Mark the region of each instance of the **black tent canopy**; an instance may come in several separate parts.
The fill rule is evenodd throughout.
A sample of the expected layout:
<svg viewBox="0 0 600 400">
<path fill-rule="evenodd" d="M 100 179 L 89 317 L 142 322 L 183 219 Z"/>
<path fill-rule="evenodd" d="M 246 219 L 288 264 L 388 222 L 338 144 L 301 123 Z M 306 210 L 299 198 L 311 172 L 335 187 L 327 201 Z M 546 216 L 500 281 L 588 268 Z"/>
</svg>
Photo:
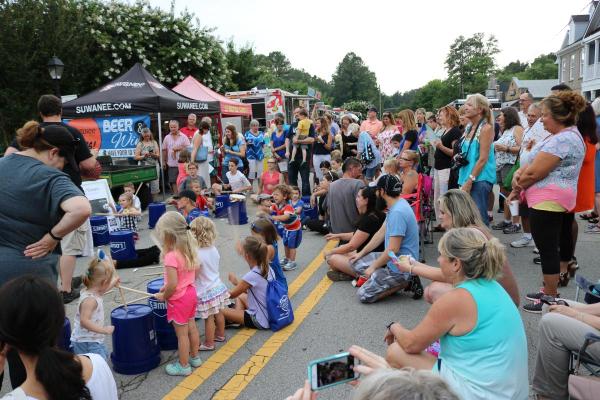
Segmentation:
<svg viewBox="0 0 600 400">
<path fill-rule="evenodd" d="M 81 97 L 63 104 L 63 116 L 73 118 L 106 115 L 126 115 L 134 113 L 185 113 L 189 112 L 202 113 L 218 113 L 220 109 L 219 103 L 199 101 L 185 97 L 171 90 L 163 85 L 140 64 L 136 63 L 131 69 L 119 77 L 103 86 Z"/>
</svg>

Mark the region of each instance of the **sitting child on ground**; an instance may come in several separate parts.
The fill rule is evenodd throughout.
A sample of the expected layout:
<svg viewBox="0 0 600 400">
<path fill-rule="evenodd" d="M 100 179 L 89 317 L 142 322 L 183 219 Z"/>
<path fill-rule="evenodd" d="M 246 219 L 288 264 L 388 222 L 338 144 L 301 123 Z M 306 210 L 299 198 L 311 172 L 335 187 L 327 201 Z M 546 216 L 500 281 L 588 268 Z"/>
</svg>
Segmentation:
<svg viewBox="0 0 600 400">
<path fill-rule="evenodd" d="M 129 182 L 123 185 L 124 192 L 127 192 L 132 194 L 133 198 L 133 206 L 141 213 L 142 209 L 141 208 L 141 202 L 139 198 L 135 193 L 135 187 L 133 183 Z"/>
<path fill-rule="evenodd" d="M 196 276 L 196 284 L 197 302 L 196 317 L 204 320 L 205 328 L 204 343 L 200 344 L 199 351 L 211 351 L 215 349 L 215 342 L 225 342 L 225 318 L 221 311 L 229 306 L 232 302 L 227 288 L 220 279 L 219 272 L 220 255 L 214 244 L 216 239 L 217 233 L 215 225 L 210 219 L 200 216 L 191 223 L 190 228 L 197 240 L 199 247 L 197 251 L 200 267 Z"/>
<path fill-rule="evenodd" d="M 295 139 L 300 140 L 304 140 L 308 138 L 312 121 L 307 118 L 298 122 Z M 302 164 L 307 163 L 307 152 L 310 145 L 304 144 L 292 144 L 292 151 L 291 155 L 290 162 L 295 162 L 295 159 L 297 152 L 298 147 L 300 147 L 302 154 Z"/>
<path fill-rule="evenodd" d="M 104 326 L 104 318 L 103 295 L 119 283 L 113 264 L 102 250 L 98 250 L 97 257 L 91 261 L 87 270 L 82 279 L 85 288 L 81 293 L 78 306 L 73 323 L 73 329 L 70 340 L 75 354 L 95 353 L 101 355 L 106 361 L 110 357 L 104 342 L 105 336 L 113 333 L 115 327 L 111 325 Z"/>
<path fill-rule="evenodd" d="M 118 230 L 126 230 L 134 232 L 134 239 L 137 240 L 138 238 L 138 228 L 137 226 L 140 215 L 141 217 L 141 212 L 137 209 L 135 207 L 133 203 L 133 194 L 129 192 L 125 192 L 119 196 L 118 204 L 121 208 L 116 214 L 119 224 Z"/>
<path fill-rule="evenodd" d="M 226 320 L 231 323 L 244 326 L 251 329 L 269 329 L 269 322 L 265 306 L 267 303 L 267 279 L 275 279 L 274 272 L 269 266 L 267 245 L 262 239 L 251 236 L 245 239 L 242 243 L 238 243 L 238 253 L 243 256 L 250 269 L 240 281 L 233 273 L 229 273 L 229 280 L 235 287 L 229 291 L 230 297 L 236 299 L 235 308 L 226 308 L 222 310 Z"/>
</svg>

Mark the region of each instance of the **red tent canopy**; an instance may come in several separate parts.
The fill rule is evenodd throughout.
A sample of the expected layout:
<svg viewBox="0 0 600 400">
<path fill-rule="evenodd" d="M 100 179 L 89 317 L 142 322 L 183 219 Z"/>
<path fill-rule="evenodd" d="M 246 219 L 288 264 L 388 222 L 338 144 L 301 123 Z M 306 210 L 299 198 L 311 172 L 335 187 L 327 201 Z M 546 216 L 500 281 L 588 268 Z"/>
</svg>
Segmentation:
<svg viewBox="0 0 600 400">
<path fill-rule="evenodd" d="M 190 75 L 172 89 L 174 91 L 182 95 L 198 101 L 218 101 L 220 106 L 220 112 L 224 117 L 233 116 L 245 116 L 252 117 L 252 112 L 251 105 L 229 99 L 205 86 L 200 82 Z"/>
</svg>

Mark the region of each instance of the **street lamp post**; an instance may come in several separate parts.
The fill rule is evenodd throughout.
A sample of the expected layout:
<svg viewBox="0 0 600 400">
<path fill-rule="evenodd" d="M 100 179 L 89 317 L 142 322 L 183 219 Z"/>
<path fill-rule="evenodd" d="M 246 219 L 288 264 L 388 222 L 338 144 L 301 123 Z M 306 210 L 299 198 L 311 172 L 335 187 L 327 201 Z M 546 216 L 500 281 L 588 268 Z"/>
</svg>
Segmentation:
<svg viewBox="0 0 600 400">
<path fill-rule="evenodd" d="M 58 57 L 54 56 L 49 60 L 48 65 L 48 71 L 54 83 L 54 87 L 55 95 L 59 98 L 61 97 L 60 90 L 60 82 L 64 69 L 64 64 Z"/>
</svg>

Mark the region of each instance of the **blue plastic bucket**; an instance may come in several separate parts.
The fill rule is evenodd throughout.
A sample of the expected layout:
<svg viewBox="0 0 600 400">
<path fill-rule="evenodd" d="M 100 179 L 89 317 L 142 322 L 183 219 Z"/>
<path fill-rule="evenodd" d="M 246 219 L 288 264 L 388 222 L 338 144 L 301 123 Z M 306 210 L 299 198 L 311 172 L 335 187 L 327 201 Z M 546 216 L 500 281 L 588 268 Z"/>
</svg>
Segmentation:
<svg viewBox="0 0 600 400">
<path fill-rule="evenodd" d="M 219 195 L 215 197 L 215 217 L 218 218 L 224 218 L 228 216 L 228 209 L 230 205 L 229 196 L 230 195 Z"/>
<path fill-rule="evenodd" d="M 246 201 L 234 201 L 230 203 L 228 211 L 228 220 L 229 224 L 234 225 L 245 225 L 248 221 L 246 207 Z"/>
<path fill-rule="evenodd" d="M 107 217 L 105 216 L 93 216 L 90 218 L 90 222 L 92 230 L 93 243 L 94 247 L 106 245 L 110 242 L 110 234 L 108 226 Z"/>
<path fill-rule="evenodd" d="M 304 203 L 303 208 L 304 213 L 303 217 L 303 221 L 305 219 L 318 219 L 318 210 L 316 206 L 315 207 L 311 206 L 310 200 L 310 196 L 303 196 L 302 199 Z"/>
<path fill-rule="evenodd" d="M 62 349 L 67 351 L 71 351 L 71 343 L 70 339 L 71 335 L 71 328 L 70 321 L 66 316 L 65 318 L 62 331 L 58 339 L 58 347 Z"/>
<path fill-rule="evenodd" d="M 152 310 L 149 306 L 141 304 L 129 304 L 125 310 L 124 305 L 114 309 L 111 313 L 111 322 L 115 329 L 112 335 L 113 345 L 113 350 L 111 357 L 114 371 L 122 374 L 131 375 L 145 373 L 157 367 L 160 362 L 160 350 L 157 341 L 154 324 L 154 320 L 152 316 Z"/>
<path fill-rule="evenodd" d="M 149 221 L 148 224 L 150 229 L 154 228 L 158 220 L 166 211 L 166 205 L 163 203 L 150 203 L 148 206 L 149 217 Z"/>
<path fill-rule="evenodd" d="M 148 298 L 148 305 L 152 310 L 158 343 L 162 350 L 173 350 L 177 349 L 177 338 L 172 324 L 167 322 L 167 311 L 165 302 L 159 301 L 154 298 Z M 147 283 L 147 293 L 158 293 L 164 284 L 164 278 L 157 278 Z"/>
<path fill-rule="evenodd" d="M 110 233 L 110 247 L 111 255 L 112 259 L 120 261 L 131 260 L 137 258 L 133 236 L 133 232 L 129 231 L 119 231 Z"/>
</svg>

